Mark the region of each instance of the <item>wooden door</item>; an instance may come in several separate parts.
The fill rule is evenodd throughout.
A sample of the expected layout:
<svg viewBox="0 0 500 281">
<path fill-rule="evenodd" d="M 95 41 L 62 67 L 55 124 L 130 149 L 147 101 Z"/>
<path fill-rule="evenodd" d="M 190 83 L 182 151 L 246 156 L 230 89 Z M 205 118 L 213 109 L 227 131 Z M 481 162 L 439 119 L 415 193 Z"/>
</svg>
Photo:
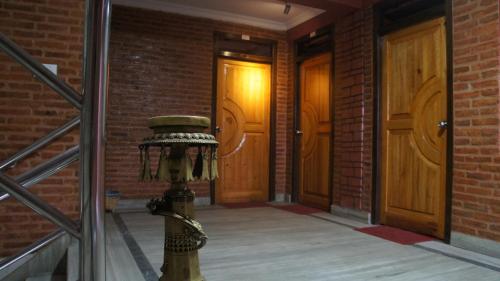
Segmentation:
<svg viewBox="0 0 500 281">
<path fill-rule="evenodd" d="M 217 96 L 217 125 L 220 129 L 217 138 L 220 143 L 218 154 L 218 160 L 219 178 L 216 183 L 216 199 L 217 203 L 268 201 L 269 183 L 270 105 L 271 67 L 267 64 L 245 62 L 227 59 L 219 59 L 218 63 Z"/>
<path fill-rule="evenodd" d="M 331 130 L 332 126 L 330 102 L 331 96 L 331 54 L 324 54 L 302 62 L 300 69 L 300 121 L 302 134 L 300 142 L 301 144 L 299 168 L 299 200 L 301 203 L 326 210 L 329 210 L 330 200 L 330 164 Z"/>
<path fill-rule="evenodd" d="M 436 19 L 388 35 L 384 38 L 383 53 L 383 72 L 381 110 L 382 133 L 381 160 L 381 223 L 407 229 L 444 239 L 446 155 L 446 129 L 439 127 L 438 123 L 447 119 L 447 87 L 445 19 Z"/>
</svg>

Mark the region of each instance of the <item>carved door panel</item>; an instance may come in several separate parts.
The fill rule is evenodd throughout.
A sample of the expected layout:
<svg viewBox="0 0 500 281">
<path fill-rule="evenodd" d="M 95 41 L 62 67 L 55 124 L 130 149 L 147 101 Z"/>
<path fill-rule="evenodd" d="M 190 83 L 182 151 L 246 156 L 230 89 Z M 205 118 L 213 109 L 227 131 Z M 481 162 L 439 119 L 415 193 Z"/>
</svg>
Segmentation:
<svg viewBox="0 0 500 281">
<path fill-rule="evenodd" d="M 270 65 L 257 63 L 245 62 L 227 59 L 219 59 L 218 64 L 217 95 L 217 124 L 221 130 L 216 136 L 220 144 L 218 157 L 219 178 L 216 183 L 216 201 L 219 203 L 263 201 L 268 201 L 269 182 L 270 104 L 271 70 Z"/>
<path fill-rule="evenodd" d="M 446 128 L 438 123 L 446 120 L 447 110 L 446 40 L 444 19 L 440 18 L 398 31 L 384 37 L 381 112 L 382 131 L 381 160 L 381 223 L 390 225 L 444 238 L 446 157 Z"/>
<path fill-rule="evenodd" d="M 330 200 L 330 148 L 332 123 L 330 106 L 331 92 L 331 54 L 324 54 L 305 61 L 301 64 L 300 71 L 300 105 L 301 111 L 300 120 L 302 133 L 299 169 L 299 201 L 304 204 L 323 209 L 329 210 Z"/>
</svg>

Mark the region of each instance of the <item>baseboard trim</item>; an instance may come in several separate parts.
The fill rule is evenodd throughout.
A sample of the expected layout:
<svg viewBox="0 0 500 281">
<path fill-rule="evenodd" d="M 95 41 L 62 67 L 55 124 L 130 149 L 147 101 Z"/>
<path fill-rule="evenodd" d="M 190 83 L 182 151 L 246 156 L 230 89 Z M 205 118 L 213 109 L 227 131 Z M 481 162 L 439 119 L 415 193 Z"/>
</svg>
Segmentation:
<svg viewBox="0 0 500 281">
<path fill-rule="evenodd" d="M 370 224 L 371 222 L 371 213 L 360 210 L 342 207 L 337 205 L 331 205 L 330 210 L 331 213 L 337 216 L 346 218 L 358 221 L 366 224 Z"/>
<path fill-rule="evenodd" d="M 206 206 L 211 205 L 210 201 L 210 197 L 196 197 L 194 201 L 194 205 L 197 206 Z"/>
<path fill-rule="evenodd" d="M 118 202 L 117 206 L 114 211 L 115 212 L 145 212 L 149 210 L 146 208 L 146 204 L 151 200 L 149 199 L 123 199 Z M 194 205 L 197 206 L 206 206 L 210 205 L 210 198 L 208 197 L 197 197 L 194 201 Z"/>
<path fill-rule="evenodd" d="M 477 237 L 457 232 L 453 231 L 451 233 L 450 245 L 460 248 L 479 253 L 493 257 L 498 258 L 500 257 L 500 242 L 495 241 Z"/>
<path fill-rule="evenodd" d="M 290 203 L 292 202 L 291 195 L 292 194 L 287 193 L 285 194 L 284 195 L 284 201 L 282 201 L 286 203 Z"/>
<path fill-rule="evenodd" d="M 286 196 L 284 193 L 276 193 L 274 202 L 285 202 Z"/>
</svg>

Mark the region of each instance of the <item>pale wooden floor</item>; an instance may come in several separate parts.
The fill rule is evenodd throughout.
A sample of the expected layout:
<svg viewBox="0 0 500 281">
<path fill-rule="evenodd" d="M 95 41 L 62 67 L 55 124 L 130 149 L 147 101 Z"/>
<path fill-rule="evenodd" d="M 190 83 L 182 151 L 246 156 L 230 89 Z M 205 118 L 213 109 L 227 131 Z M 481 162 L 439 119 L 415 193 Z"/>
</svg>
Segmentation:
<svg viewBox="0 0 500 281">
<path fill-rule="evenodd" d="M 355 231 L 348 227 L 307 215 L 300 215 L 272 208 L 227 209 L 223 208 L 211 208 L 198 211 L 198 217 L 209 237 L 208 243 L 200 252 L 201 270 L 208 281 L 237 281 L 350 280 L 444 280 L 500 281 L 500 272 L 488 268 L 413 246 L 400 245 Z M 146 213 L 123 213 L 119 215 L 129 232 L 127 236 L 133 238 L 149 263 L 146 267 L 151 265 L 158 276 L 162 260 L 163 223 L 161 217 L 152 216 Z M 108 281 L 149 281 L 158 278 L 151 275 L 144 277 L 133 258 L 113 218 L 109 215 L 107 219 L 108 241 Z"/>
</svg>

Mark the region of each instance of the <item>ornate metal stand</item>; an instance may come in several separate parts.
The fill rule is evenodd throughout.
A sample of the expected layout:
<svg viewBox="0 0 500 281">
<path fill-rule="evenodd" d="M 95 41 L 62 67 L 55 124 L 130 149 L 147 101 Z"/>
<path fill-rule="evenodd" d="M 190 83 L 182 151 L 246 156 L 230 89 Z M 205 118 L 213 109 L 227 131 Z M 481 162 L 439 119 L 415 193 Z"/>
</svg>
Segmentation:
<svg viewBox="0 0 500 281">
<path fill-rule="evenodd" d="M 147 205 L 153 215 L 160 215 L 165 217 L 165 231 L 164 262 L 161 270 L 163 274 L 159 281 L 200 281 L 205 280 L 201 274 L 199 267 L 198 250 L 205 245 L 207 238 L 200 223 L 196 222 L 193 203 L 195 195 L 187 186 L 187 181 L 207 180 L 214 179 L 217 175 L 216 151 L 217 143 L 214 136 L 203 133 L 210 123 L 208 118 L 193 116 L 161 116 L 151 118 L 149 126 L 154 132 L 153 136 L 145 139 L 139 147 L 141 151 L 141 163 L 140 180 L 146 181 L 153 180 L 163 180 L 171 182 L 171 188 L 165 192 L 163 198 L 153 199 Z M 151 175 L 151 164 L 149 158 L 149 147 L 161 147 L 161 152 L 156 176 Z M 190 152 L 190 147 L 198 147 L 198 154 L 193 168 Z"/>
</svg>

